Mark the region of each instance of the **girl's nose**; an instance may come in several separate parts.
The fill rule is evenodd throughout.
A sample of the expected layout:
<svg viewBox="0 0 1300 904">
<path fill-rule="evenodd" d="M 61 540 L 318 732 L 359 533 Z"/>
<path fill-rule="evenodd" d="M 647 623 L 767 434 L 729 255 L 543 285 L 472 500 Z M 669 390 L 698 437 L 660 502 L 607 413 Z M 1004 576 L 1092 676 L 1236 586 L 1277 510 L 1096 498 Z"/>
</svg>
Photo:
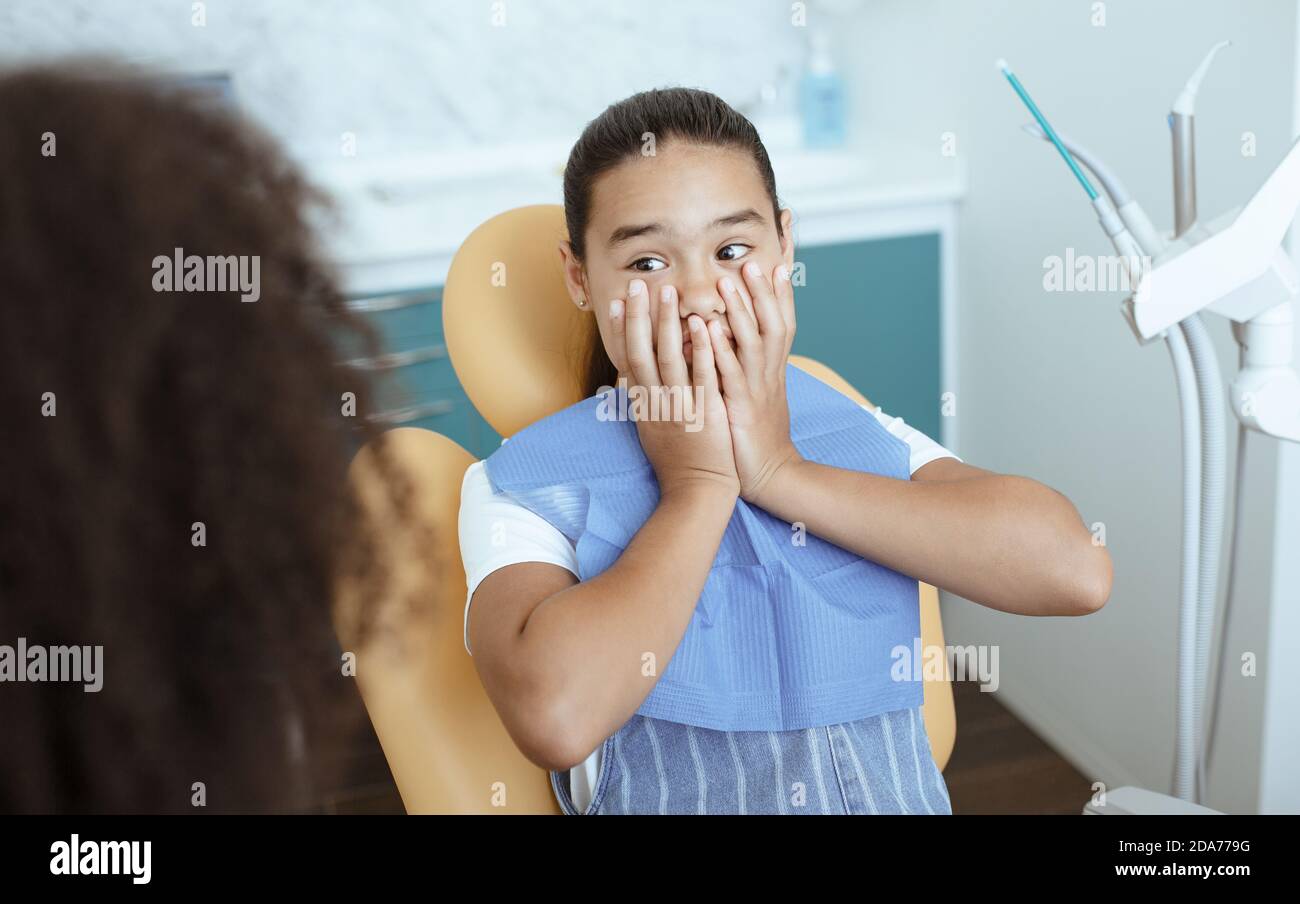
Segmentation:
<svg viewBox="0 0 1300 904">
<path fill-rule="evenodd" d="M 714 281 L 706 278 L 694 280 L 685 285 L 677 286 L 680 316 L 684 322 L 693 313 L 698 315 L 707 322 L 726 308 Z"/>
</svg>

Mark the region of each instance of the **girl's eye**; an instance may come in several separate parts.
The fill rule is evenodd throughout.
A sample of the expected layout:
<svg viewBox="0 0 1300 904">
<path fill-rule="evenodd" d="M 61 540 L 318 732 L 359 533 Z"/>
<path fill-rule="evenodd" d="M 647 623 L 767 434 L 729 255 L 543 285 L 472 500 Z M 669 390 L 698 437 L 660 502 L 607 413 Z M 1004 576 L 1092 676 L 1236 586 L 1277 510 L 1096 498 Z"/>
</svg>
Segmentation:
<svg viewBox="0 0 1300 904">
<path fill-rule="evenodd" d="M 733 243 L 723 247 L 718 252 L 720 259 L 728 261 L 737 260 L 745 254 L 748 250 L 752 250 L 752 246 L 741 243 Z"/>
<path fill-rule="evenodd" d="M 648 257 L 644 257 L 634 261 L 631 265 L 631 268 L 642 272 L 652 272 L 666 267 L 666 263 L 656 258 Z M 657 264 L 660 266 L 643 266 L 643 265 Z"/>
</svg>

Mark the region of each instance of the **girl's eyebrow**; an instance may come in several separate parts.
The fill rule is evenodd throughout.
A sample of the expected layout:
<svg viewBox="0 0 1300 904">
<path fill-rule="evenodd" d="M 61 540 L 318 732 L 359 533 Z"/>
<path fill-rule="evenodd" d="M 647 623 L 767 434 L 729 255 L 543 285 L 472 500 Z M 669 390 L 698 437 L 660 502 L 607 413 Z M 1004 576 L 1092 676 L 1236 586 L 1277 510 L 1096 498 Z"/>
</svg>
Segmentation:
<svg viewBox="0 0 1300 904">
<path fill-rule="evenodd" d="M 623 243 L 644 235 L 663 234 L 668 230 L 660 223 L 619 226 L 612 232 L 606 246 L 611 249 Z M 707 226 L 707 231 L 726 226 L 745 224 L 765 225 L 766 221 L 762 214 L 752 208 L 750 208 L 719 217 Z"/>
</svg>

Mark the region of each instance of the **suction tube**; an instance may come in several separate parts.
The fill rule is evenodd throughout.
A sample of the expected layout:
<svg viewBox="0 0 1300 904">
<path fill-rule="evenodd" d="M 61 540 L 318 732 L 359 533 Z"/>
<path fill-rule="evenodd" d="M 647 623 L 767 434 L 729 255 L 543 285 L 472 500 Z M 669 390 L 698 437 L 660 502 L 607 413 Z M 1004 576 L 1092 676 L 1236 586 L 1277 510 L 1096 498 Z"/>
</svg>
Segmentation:
<svg viewBox="0 0 1300 904">
<path fill-rule="evenodd" d="M 1183 799 L 1200 802 L 1206 794 L 1208 741 L 1205 731 L 1205 703 L 1211 644 L 1217 607 L 1219 564 L 1223 529 L 1226 471 L 1226 445 L 1223 409 L 1225 402 L 1222 377 L 1215 349 L 1199 313 L 1191 315 L 1179 324 L 1190 351 L 1199 395 L 1201 462 L 1198 569 L 1194 649 L 1194 776 L 1186 777 L 1187 752 L 1179 746 L 1176 792 Z M 1217 54 L 1232 42 L 1222 40 L 1208 51 L 1172 105 L 1170 120 L 1173 160 L 1175 221 L 1175 238 L 1186 234 L 1197 222 L 1194 113 L 1199 88 Z M 1240 482 L 1234 490 L 1240 504 Z"/>
<path fill-rule="evenodd" d="M 1194 793 L 1197 742 L 1196 659 L 1198 582 L 1200 573 L 1201 447 L 1201 426 L 1199 396 L 1192 359 L 1185 336 L 1180 329 L 1169 329 L 1166 334 L 1179 392 L 1182 431 L 1183 465 L 1182 557 L 1176 675 L 1176 731 L 1173 785 L 1175 796 L 1190 801 Z"/>
<path fill-rule="evenodd" d="M 1195 314 L 1180 323 L 1190 351 L 1200 399 L 1201 486 L 1200 491 L 1200 538 L 1194 674 L 1196 678 L 1194 735 L 1196 739 L 1196 780 L 1191 799 L 1200 802 L 1205 795 L 1205 692 L 1210 665 L 1210 646 L 1215 620 L 1224 516 L 1226 469 L 1226 447 L 1224 411 L 1226 403 L 1221 372 L 1212 341 L 1200 315 Z"/>
</svg>

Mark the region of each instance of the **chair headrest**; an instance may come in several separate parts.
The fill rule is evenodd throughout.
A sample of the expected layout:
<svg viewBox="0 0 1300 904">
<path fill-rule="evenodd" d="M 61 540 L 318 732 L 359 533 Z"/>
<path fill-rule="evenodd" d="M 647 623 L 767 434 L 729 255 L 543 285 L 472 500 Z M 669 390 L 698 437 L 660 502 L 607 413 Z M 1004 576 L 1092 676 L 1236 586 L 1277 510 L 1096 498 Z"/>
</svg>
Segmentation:
<svg viewBox="0 0 1300 904">
<path fill-rule="evenodd" d="M 470 401 L 499 434 L 507 438 L 531 423 L 584 398 L 580 369 L 584 366 L 596 326 L 594 315 L 575 307 L 566 290 L 558 244 L 567 237 L 562 205 L 528 205 L 494 216 L 474 230 L 453 256 L 443 293 L 443 321 L 446 346 L 454 370 Z"/>
</svg>

